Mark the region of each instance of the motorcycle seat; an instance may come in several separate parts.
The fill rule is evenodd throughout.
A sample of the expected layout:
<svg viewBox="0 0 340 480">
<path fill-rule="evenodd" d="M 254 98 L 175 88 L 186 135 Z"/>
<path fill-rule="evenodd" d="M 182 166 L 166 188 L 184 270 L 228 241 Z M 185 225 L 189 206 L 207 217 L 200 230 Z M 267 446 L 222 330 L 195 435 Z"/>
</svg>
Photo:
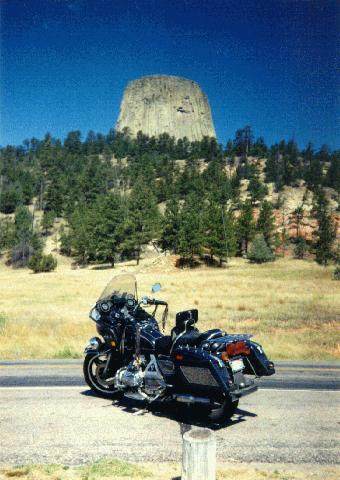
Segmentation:
<svg viewBox="0 0 340 480">
<path fill-rule="evenodd" d="M 211 329 L 207 331 L 200 333 L 199 342 L 200 343 L 202 343 L 208 340 L 212 340 L 211 339 L 220 337 L 224 335 L 224 333 L 222 330 L 218 329 Z"/>
<path fill-rule="evenodd" d="M 186 332 L 182 335 L 177 337 L 175 340 L 176 346 L 182 345 L 195 346 L 199 344 L 200 342 L 200 337 L 201 335 L 199 331 L 195 329 Z"/>
<path fill-rule="evenodd" d="M 215 329 L 209 330 L 205 332 L 199 332 L 196 328 L 185 333 L 180 337 L 176 341 L 176 345 L 198 346 L 202 343 L 213 338 L 216 338 L 222 335 L 224 333 L 219 329 Z"/>
<path fill-rule="evenodd" d="M 195 347 L 208 340 L 221 336 L 224 333 L 219 329 L 212 329 L 205 332 L 199 332 L 198 329 L 192 328 L 181 336 L 177 335 L 169 336 L 164 336 L 156 339 L 155 348 L 155 352 L 158 354 L 162 354 L 167 355 L 170 351 L 174 342 L 177 346 L 181 346 L 185 345 Z M 173 331 L 173 335 L 177 333 Z"/>
<path fill-rule="evenodd" d="M 168 355 L 174 343 L 178 346 L 183 345 L 195 346 L 199 344 L 198 340 L 200 336 L 199 331 L 195 329 L 184 333 L 182 336 L 163 336 L 156 339 L 155 344 L 155 353 L 158 354 Z"/>
</svg>

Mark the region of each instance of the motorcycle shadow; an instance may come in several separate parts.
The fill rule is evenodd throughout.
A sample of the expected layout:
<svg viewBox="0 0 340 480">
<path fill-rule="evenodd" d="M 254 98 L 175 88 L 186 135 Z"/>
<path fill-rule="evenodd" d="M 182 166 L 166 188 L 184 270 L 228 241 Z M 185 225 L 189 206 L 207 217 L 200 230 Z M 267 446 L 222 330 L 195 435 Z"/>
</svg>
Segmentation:
<svg viewBox="0 0 340 480">
<path fill-rule="evenodd" d="M 155 416 L 167 418 L 179 423 L 182 435 L 193 426 L 204 428 L 209 428 L 213 430 L 218 430 L 244 422 L 249 418 L 254 418 L 258 416 L 254 413 L 243 409 L 238 408 L 235 412 L 232 418 L 220 423 L 213 423 L 209 420 L 205 419 L 202 410 L 191 406 L 183 405 L 173 402 L 156 403 L 149 405 L 137 400 L 127 398 L 123 397 L 114 398 L 111 405 L 123 411 L 135 416 L 142 416 L 150 413 Z M 92 390 L 84 390 L 81 395 L 97 397 L 97 396 Z"/>
<path fill-rule="evenodd" d="M 212 430 L 218 430 L 232 426 L 245 421 L 247 417 L 257 417 L 257 415 L 242 409 L 237 409 L 233 417 L 222 422 L 216 423 L 204 418 L 204 413 L 198 409 L 188 406 L 172 404 L 166 407 L 163 405 L 157 408 L 156 406 L 151 406 L 150 410 L 154 416 L 165 417 L 174 421 L 180 424 L 180 429 L 182 435 L 192 427 L 209 428 Z"/>
<path fill-rule="evenodd" d="M 150 413 L 155 416 L 167 418 L 179 424 L 182 435 L 193 426 L 204 428 L 209 428 L 213 430 L 219 430 L 223 428 L 230 427 L 239 423 L 245 422 L 247 418 L 253 418 L 258 416 L 256 414 L 242 409 L 237 409 L 232 418 L 220 423 L 214 423 L 209 420 L 204 418 L 204 413 L 200 409 L 185 405 L 180 405 L 174 402 L 156 403 L 150 405 L 146 405 L 142 402 L 124 397 L 113 401 L 113 406 L 117 407 L 126 412 L 130 413 L 135 416 L 144 415 Z"/>
</svg>

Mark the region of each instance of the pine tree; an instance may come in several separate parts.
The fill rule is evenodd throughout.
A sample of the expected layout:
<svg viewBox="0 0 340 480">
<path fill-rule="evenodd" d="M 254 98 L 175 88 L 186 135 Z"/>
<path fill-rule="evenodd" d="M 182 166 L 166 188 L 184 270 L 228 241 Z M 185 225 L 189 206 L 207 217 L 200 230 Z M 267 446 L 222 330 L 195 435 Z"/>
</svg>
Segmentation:
<svg viewBox="0 0 340 480">
<path fill-rule="evenodd" d="M 263 234 L 265 240 L 268 246 L 272 248 L 273 244 L 273 239 L 275 232 L 275 217 L 273 211 L 273 206 L 269 201 L 265 200 L 262 203 L 260 210 L 259 215 L 257 222 L 257 231 Z"/>
<path fill-rule="evenodd" d="M 55 213 L 52 211 L 45 211 L 43 215 L 41 223 L 41 227 L 43 230 L 45 235 L 47 235 L 53 226 L 55 217 Z"/>
<path fill-rule="evenodd" d="M 178 246 L 178 239 L 180 224 L 180 220 L 179 203 L 177 198 L 173 197 L 167 202 L 164 216 L 161 222 L 161 236 L 159 242 L 161 247 L 163 251 L 170 251 L 177 254 Z"/>
<path fill-rule="evenodd" d="M 54 168 L 50 171 L 47 185 L 44 196 L 44 210 L 49 211 L 53 211 L 57 217 L 62 215 L 66 192 L 65 189 L 65 185 L 63 181 L 63 177 L 57 168 Z"/>
<path fill-rule="evenodd" d="M 205 188 L 204 181 L 199 171 L 198 163 L 195 159 L 191 159 L 187 161 L 187 162 L 183 172 L 178 179 L 178 183 L 176 189 L 182 197 L 183 196 L 192 194 L 198 196 L 204 196 Z"/>
<path fill-rule="evenodd" d="M 69 220 L 69 225 L 70 229 L 68 234 L 70 239 L 71 249 L 80 264 L 86 264 L 91 260 L 96 259 L 96 234 L 95 236 L 97 221 L 97 212 L 90 208 L 83 205 L 79 205 L 72 214 Z"/>
<path fill-rule="evenodd" d="M 77 154 L 81 152 L 82 145 L 81 142 L 81 132 L 77 130 L 78 131 L 73 131 L 69 132 L 64 142 L 64 145 L 65 149 L 69 151 L 70 153 Z"/>
<path fill-rule="evenodd" d="M 225 153 L 226 156 L 232 158 L 232 157 L 234 154 L 234 144 L 232 140 L 230 139 L 229 139 L 226 144 Z"/>
<path fill-rule="evenodd" d="M 247 254 L 249 242 L 253 239 L 255 232 L 255 222 L 253 216 L 253 208 L 251 202 L 247 199 L 241 206 L 240 210 L 240 214 L 237 223 L 237 233 L 240 251 Z"/>
<path fill-rule="evenodd" d="M 83 197 L 86 203 L 89 204 L 93 203 L 98 195 L 102 195 L 108 191 L 108 187 L 110 180 L 112 180 L 108 163 L 101 159 L 96 156 L 92 156 L 84 162 L 84 168 L 82 173 L 79 179 L 80 187 L 82 191 Z"/>
<path fill-rule="evenodd" d="M 72 252 L 72 240 L 70 232 L 65 229 L 64 225 L 62 225 L 59 231 L 60 237 L 60 253 L 61 253 L 67 256 L 71 256 Z"/>
<path fill-rule="evenodd" d="M 188 137 L 184 137 L 179 139 L 178 138 L 177 143 L 175 149 L 175 155 L 177 159 L 184 159 L 188 158 L 189 154 L 190 147 L 190 143 L 187 138 Z"/>
<path fill-rule="evenodd" d="M 11 247 L 13 243 L 14 237 L 14 225 L 12 220 L 8 218 L 0 218 L 0 256 L 3 252 L 3 251 Z"/>
<path fill-rule="evenodd" d="M 296 238 L 294 250 L 294 254 L 295 258 L 299 259 L 303 259 L 305 257 L 307 250 L 307 245 L 306 240 L 302 237 L 300 236 Z"/>
<path fill-rule="evenodd" d="M 288 141 L 286 150 L 288 158 L 289 168 L 289 179 L 291 184 L 292 184 L 302 177 L 302 172 L 299 159 L 299 150 L 296 141 L 292 139 Z"/>
<path fill-rule="evenodd" d="M 248 188 L 249 194 L 250 192 L 250 197 L 252 204 L 254 204 L 259 201 L 262 201 L 264 198 L 268 193 L 268 188 L 260 179 L 257 169 L 255 169 L 251 174 L 249 183 Z"/>
<path fill-rule="evenodd" d="M 314 209 L 313 210 L 318 225 L 315 233 L 316 239 L 314 246 L 316 254 L 316 261 L 320 264 L 326 266 L 333 257 L 333 244 L 336 236 L 335 229 L 329 209 L 329 203 L 326 197 L 323 189 L 318 189 L 315 195 Z"/>
<path fill-rule="evenodd" d="M 316 188 L 323 183 L 323 174 L 322 165 L 318 156 L 313 155 L 309 168 L 307 170 L 305 177 L 309 188 L 312 190 Z"/>
<path fill-rule="evenodd" d="M 24 199 L 22 190 L 20 184 L 17 183 L 12 185 L 7 186 L 1 191 L 0 196 L 0 211 L 6 214 L 13 213 L 18 206 L 22 204 Z"/>
<path fill-rule="evenodd" d="M 260 234 L 255 237 L 248 252 L 247 257 L 252 263 L 263 263 L 272 261 L 276 260 L 274 255 L 268 246 L 262 234 Z"/>
<path fill-rule="evenodd" d="M 27 207 L 21 206 L 16 209 L 14 221 L 14 234 L 13 245 L 11 255 L 13 265 L 20 267 L 23 267 L 27 265 L 31 257 L 42 250 L 42 243 L 37 233 L 33 227 L 33 218 Z"/>
<path fill-rule="evenodd" d="M 223 260 L 227 260 L 228 257 L 235 255 L 236 251 L 236 240 L 234 220 L 231 213 L 226 213 L 223 207 L 212 200 L 207 207 L 203 218 L 204 226 L 204 246 L 209 250 L 211 259 L 212 261 L 214 256 L 218 257 L 220 265 L 222 265 Z"/>
<path fill-rule="evenodd" d="M 97 220 L 95 228 L 94 235 L 96 258 L 101 261 L 109 261 L 113 267 L 119 249 L 119 245 L 121 240 L 120 234 L 120 230 L 123 219 L 123 211 L 121 198 L 112 193 L 98 197 L 93 209 L 96 212 Z"/>
<path fill-rule="evenodd" d="M 232 195 L 232 188 L 231 183 L 225 172 L 223 163 L 219 160 L 215 159 L 209 163 L 207 169 L 203 172 L 202 177 L 204 181 L 205 190 L 209 192 L 209 196 L 218 204 L 225 205 Z"/>
<path fill-rule="evenodd" d="M 142 248 L 146 244 L 156 237 L 159 230 L 160 217 L 155 196 L 150 186 L 147 182 L 147 178 L 139 178 L 135 184 L 130 195 L 128 206 L 128 213 L 125 221 L 122 225 L 122 231 L 120 235 L 123 239 L 120 247 L 121 251 L 128 251 L 133 254 L 137 261 L 137 265 L 139 264 Z M 129 238 L 126 239 L 126 232 L 129 232 Z"/>
<path fill-rule="evenodd" d="M 296 228 L 296 238 L 300 237 L 300 232 L 301 224 L 303 220 L 304 216 L 304 211 L 303 204 L 301 204 L 294 210 L 292 214 Z"/>
<path fill-rule="evenodd" d="M 245 127 L 236 131 L 235 136 L 234 143 L 235 149 L 237 154 L 242 156 L 243 157 L 247 157 L 249 154 L 251 147 L 252 147 L 254 138 L 251 126 L 245 126 Z"/>
<path fill-rule="evenodd" d="M 252 146 L 250 150 L 250 154 L 254 156 L 260 157 L 264 157 L 267 153 L 268 149 L 266 145 L 263 137 L 258 137 Z"/>
<path fill-rule="evenodd" d="M 186 201 L 182 209 L 180 217 L 178 252 L 182 259 L 189 262 L 190 266 L 194 264 L 194 256 L 201 254 L 204 240 L 203 235 L 202 214 L 199 199 L 194 195 L 192 195 L 187 197 Z"/>
</svg>

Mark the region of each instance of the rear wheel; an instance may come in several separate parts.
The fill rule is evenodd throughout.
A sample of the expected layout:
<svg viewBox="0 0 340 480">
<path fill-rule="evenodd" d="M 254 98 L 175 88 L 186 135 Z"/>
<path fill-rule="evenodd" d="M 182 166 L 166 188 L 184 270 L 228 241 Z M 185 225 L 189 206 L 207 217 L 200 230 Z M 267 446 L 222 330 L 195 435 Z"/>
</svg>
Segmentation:
<svg viewBox="0 0 340 480">
<path fill-rule="evenodd" d="M 230 419 L 234 414 L 237 408 L 238 408 L 239 400 L 231 401 L 233 400 L 229 397 L 222 400 L 221 405 L 220 407 L 212 409 L 209 411 L 208 416 L 209 420 L 216 423 L 225 421 Z"/>
<path fill-rule="evenodd" d="M 105 370 L 106 362 L 106 358 L 97 354 L 86 354 L 83 365 L 83 371 L 85 380 L 88 385 L 97 395 L 107 397 L 111 397 L 118 393 L 118 391 L 114 386 L 114 376 L 120 365 L 118 364 L 111 368 L 108 374 L 104 374 Z"/>
</svg>

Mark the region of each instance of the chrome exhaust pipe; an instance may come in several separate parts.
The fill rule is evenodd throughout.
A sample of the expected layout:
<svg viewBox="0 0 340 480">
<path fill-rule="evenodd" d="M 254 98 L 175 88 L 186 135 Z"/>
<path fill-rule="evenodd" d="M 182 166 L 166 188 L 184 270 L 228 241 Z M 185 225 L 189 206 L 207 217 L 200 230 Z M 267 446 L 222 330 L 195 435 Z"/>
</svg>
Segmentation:
<svg viewBox="0 0 340 480">
<path fill-rule="evenodd" d="M 212 403 L 210 399 L 209 398 L 192 396 L 192 395 L 181 394 L 179 395 L 174 395 L 173 398 L 177 401 L 183 403 L 193 404 L 198 403 L 207 405 L 211 405 Z"/>
</svg>

